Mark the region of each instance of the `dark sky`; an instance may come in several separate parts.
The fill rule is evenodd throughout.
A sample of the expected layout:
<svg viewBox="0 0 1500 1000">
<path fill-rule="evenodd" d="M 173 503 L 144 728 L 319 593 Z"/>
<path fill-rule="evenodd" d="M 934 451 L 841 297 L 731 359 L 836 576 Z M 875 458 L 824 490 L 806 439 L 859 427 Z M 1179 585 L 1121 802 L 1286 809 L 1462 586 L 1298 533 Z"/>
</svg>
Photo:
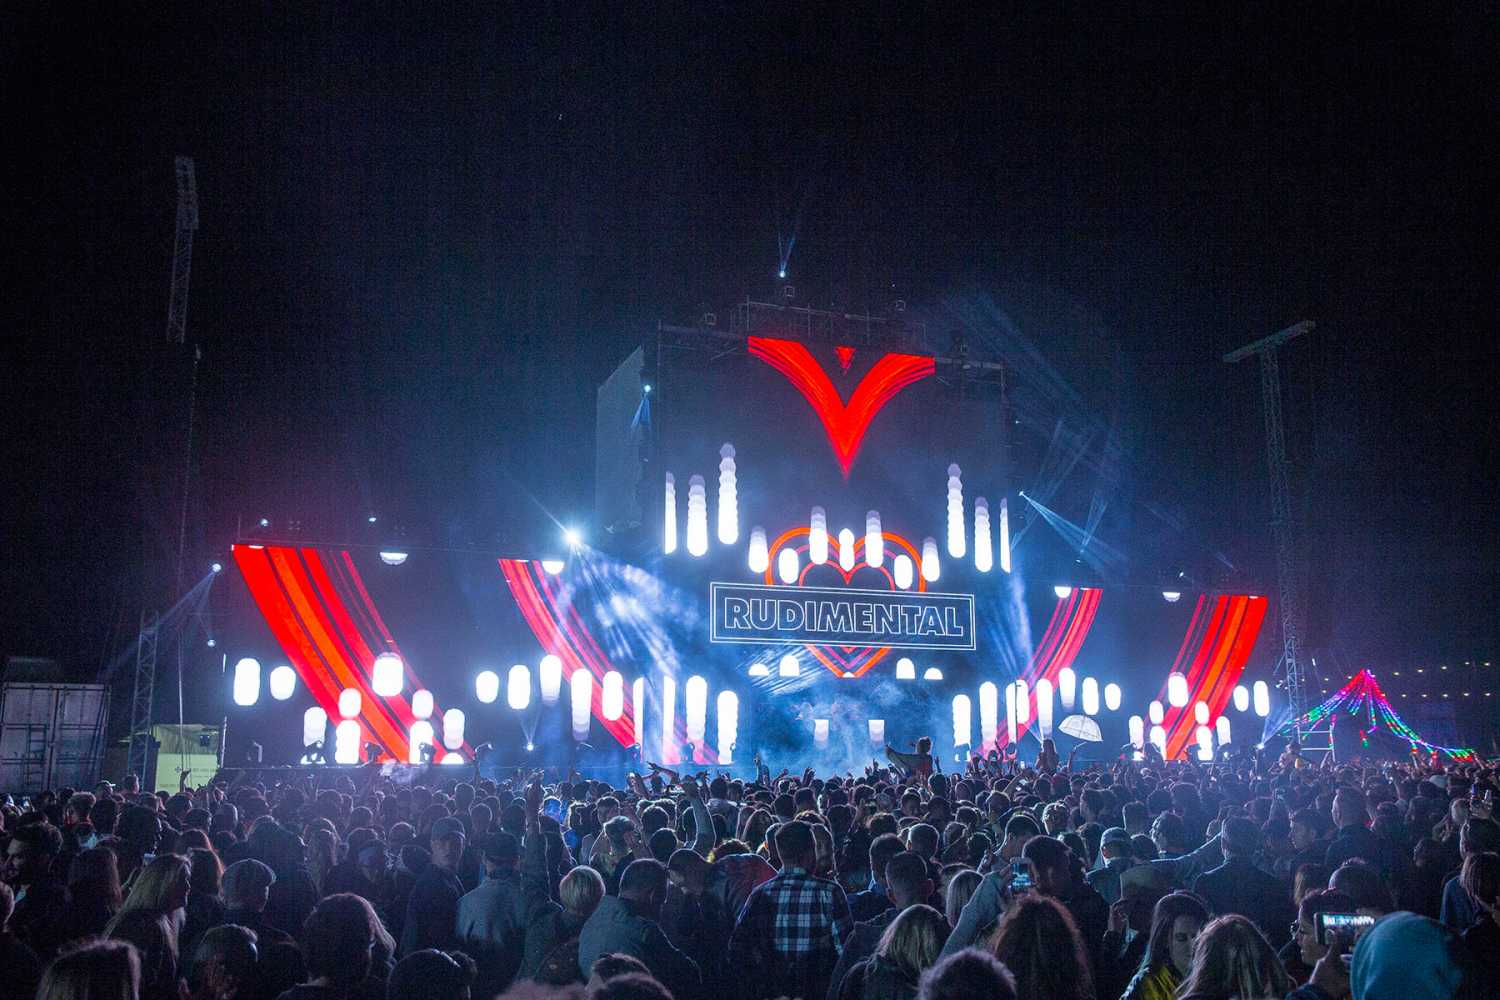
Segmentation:
<svg viewBox="0 0 1500 1000">
<path fill-rule="evenodd" d="M 1256 370 L 1220 364 L 1221 353 L 1306 316 L 1321 328 L 1284 355 L 1289 445 L 1305 514 L 1312 646 L 1354 663 L 1491 653 L 1496 641 L 1496 274 L 1493 258 L 1497 21 L 1491 3 L 1418 4 L 1374 21 L 1364 5 L 1331 4 L 1283 15 L 1239 5 L 1129 14 L 1076 4 L 978 16 L 924 6 L 658 6 L 631 18 L 607 5 L 374 14 L 364 5 L 11 5 L 2 39 L 7 343 L 2 651 L 53 656 L 88 674 L 141 607 L 141 555 L 175 549 L 176 507 L 139 498 L 171 439 L 149 429 L 149 393 L 179 399 L 162 355 L 173 215 L 172 155 L 196 158 L 202 211 L 192 278 L 189 337 L 202 346 L 189 578 L 232 539 L 238 517 L 302 518 L 325 538 L 350 539 L 368 510 L 432 544 L 514 545 L 545 508 L 569 519 L 589 508 L 593 389 L 655 320 L 683 321 L 770 290 L 779 239 L 797 233 L 790 269 L 813 304 L 880 311 L 897 295 L 929 309 L 935 327 L 984 302 L 1007 314 L 1079 396 L 1073 418 L 1116 430 L 1117 458 L 1059 491 L 1054 507 L 1081 522 L 1095 492 L 1114 505 L 1112 544 L 1132 554 L 1137 579 L 1174 565 L 1234 565 L 1247 585 L 1273 581 Z"/>
</svg>

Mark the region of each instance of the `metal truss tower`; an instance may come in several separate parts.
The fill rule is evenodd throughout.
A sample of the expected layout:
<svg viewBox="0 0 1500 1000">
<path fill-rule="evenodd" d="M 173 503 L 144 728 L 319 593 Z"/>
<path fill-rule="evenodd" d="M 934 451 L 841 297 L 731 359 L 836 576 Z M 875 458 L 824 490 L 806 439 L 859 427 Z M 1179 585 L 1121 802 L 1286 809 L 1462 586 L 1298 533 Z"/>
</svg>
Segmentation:
<svg viewBox="0 0 1500 1000">
<path fill-rule="evenodd" d="M 1301 628 L 1303 620 L 1303 590 L 1299 559 L 1295 547 L 1295 527 L 1282 415 L 1278 351 L 1283 345 L 1315 328 L 1315 322 L 1304 320 L 1225 355 L 1222 361 L 1232 364 L 1256 355 L 1260 361 L 1262 402 L 1265 425 L 1272 511 L 1271 521 L 1276 549 L 1278 576 L 1278 605 L 1283 644 L 1280 668 L 1294 720 L 1300 720 L 1309 708 L 1307 701 L 1310 686 L 1301 648 Z M 1303 735 L 1298 721 L 1294 731 L 1299 741 Z"/>
<path fill-rule="evenodd" d="M 194 236 L 199 224 L 199 219 L 194 162 L 190 157 L 176 156 L 175 163 L 177 196 L 176 223 L 167 324 L 167 341 L 174 343 L 184 343 Z"/>
<path fill-rule="evenodd" d="M 142 613 L 140 630 L 137 637 L 133 692 L 131 705 L 129 739 L 126 772 L 138 776 L 142 790 L 151 787 L 147 774 L 152 738 L 152 721 L 160 621 L 159 613 L 153 611 Z"/>
</svg>

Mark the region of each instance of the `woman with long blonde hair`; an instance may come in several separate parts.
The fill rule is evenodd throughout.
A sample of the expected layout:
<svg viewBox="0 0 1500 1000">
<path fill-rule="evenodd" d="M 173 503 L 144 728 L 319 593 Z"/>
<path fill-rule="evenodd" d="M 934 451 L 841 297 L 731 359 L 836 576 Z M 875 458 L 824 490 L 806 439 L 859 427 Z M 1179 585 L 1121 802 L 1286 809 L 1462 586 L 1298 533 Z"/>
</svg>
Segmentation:
<svg viewBox="0 0 1500 1000">
<path fill-rule="evenodd" d="M 1238 998 L 1283 997 L 1292 990 L 1293 984 L 1277 955 L 1255 924 L 1243 916 L 1231 914 L 1215 918 L 1203 930 L 1194 949 L 1191 972 L 1177 992 L 1178 1000 L 1231 1000 Z"/>
<path fill-rule="evenodd" d="M 332 831 L 322 827 L 311 828 L 306 850 L 307 864 L 308 870 L 320 895 L 326 893 L 325 884 L 328 874 L 337 862 L 337 838 Z"/>
<path fill-rule="evenodd" d="M 105 936 L 113 937 L 116 928 L 123 917 L 132 912 L 146 911 L 165 917 L 171 925 L 175 936 L 189 895 L 191 870 L 188 858 L 174 854 L 162 854 L 157 856 L 139 870 L 130 893 L 105 929 Z"/>
<path fill-rule="evenodd" d="M 140 984 L 140 964 L 135 948 L 128 942 L 93 939 L 66 949 L 47 966 L 36 995 L 37 1000 L 138 1000 Z"/>
</svg>

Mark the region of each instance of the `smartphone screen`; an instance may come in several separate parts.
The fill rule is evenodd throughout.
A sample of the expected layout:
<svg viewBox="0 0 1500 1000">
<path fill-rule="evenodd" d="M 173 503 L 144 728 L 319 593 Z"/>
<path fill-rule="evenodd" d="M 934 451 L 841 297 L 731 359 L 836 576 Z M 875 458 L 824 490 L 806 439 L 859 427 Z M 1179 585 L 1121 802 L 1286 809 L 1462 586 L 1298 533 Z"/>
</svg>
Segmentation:
<svg viewBox="0 0 1500 1000">
<path fill-rule="evenodd" d="M 1374 916 L 1351 913 L 1342 913 L 1322 912 L 1317 915 L 1316 932 L 1317 941 L 1321 944 L 1328 945 L 1331 935 L 1340 934 L 1352 942 L 1372 926 L 1375 920 Z"/>
<path fill-rule="evenodd" d="M 1012 879 L 1010 887 L 1013 892 L 1030 891 L 1034 886 L 1031 861 L 1024 859 L 1012 861 L 1011 866 Z"/>
</svg>

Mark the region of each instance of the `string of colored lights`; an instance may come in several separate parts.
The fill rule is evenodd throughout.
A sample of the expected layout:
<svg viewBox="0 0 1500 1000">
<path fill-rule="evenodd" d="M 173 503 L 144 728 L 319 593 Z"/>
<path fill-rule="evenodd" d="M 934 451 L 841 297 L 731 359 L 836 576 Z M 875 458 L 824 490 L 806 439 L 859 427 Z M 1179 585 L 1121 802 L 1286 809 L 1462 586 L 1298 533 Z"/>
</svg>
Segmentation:
<svg viewBox="0 0 1500 1000">
<path fill-rule="evenodd" d="M 1329 720 L 1339 712 L 1352 715 L 1364 714 L 1370 728 L 1361 731 L 1366 747 L 1369 733 L 1379 727 L 1383 727 L 1412 746 L 1413 750 L 1420 748 L 1430 753 L 1446 755 L 1456 760 L 1473 760 L 1476 755 L 1472 748 L 1447 747 L 1427 742 L 1400 717 L 1369 670 L 1361 670 L 1354 678 L 1327 699 L 1307 712 L 1301 720 L 1303 730 L 1309 729 Z M 1281 735 L 1289 734 L 1297 720 L 1289 720 L 1276 731 Z"/>
</svg>

